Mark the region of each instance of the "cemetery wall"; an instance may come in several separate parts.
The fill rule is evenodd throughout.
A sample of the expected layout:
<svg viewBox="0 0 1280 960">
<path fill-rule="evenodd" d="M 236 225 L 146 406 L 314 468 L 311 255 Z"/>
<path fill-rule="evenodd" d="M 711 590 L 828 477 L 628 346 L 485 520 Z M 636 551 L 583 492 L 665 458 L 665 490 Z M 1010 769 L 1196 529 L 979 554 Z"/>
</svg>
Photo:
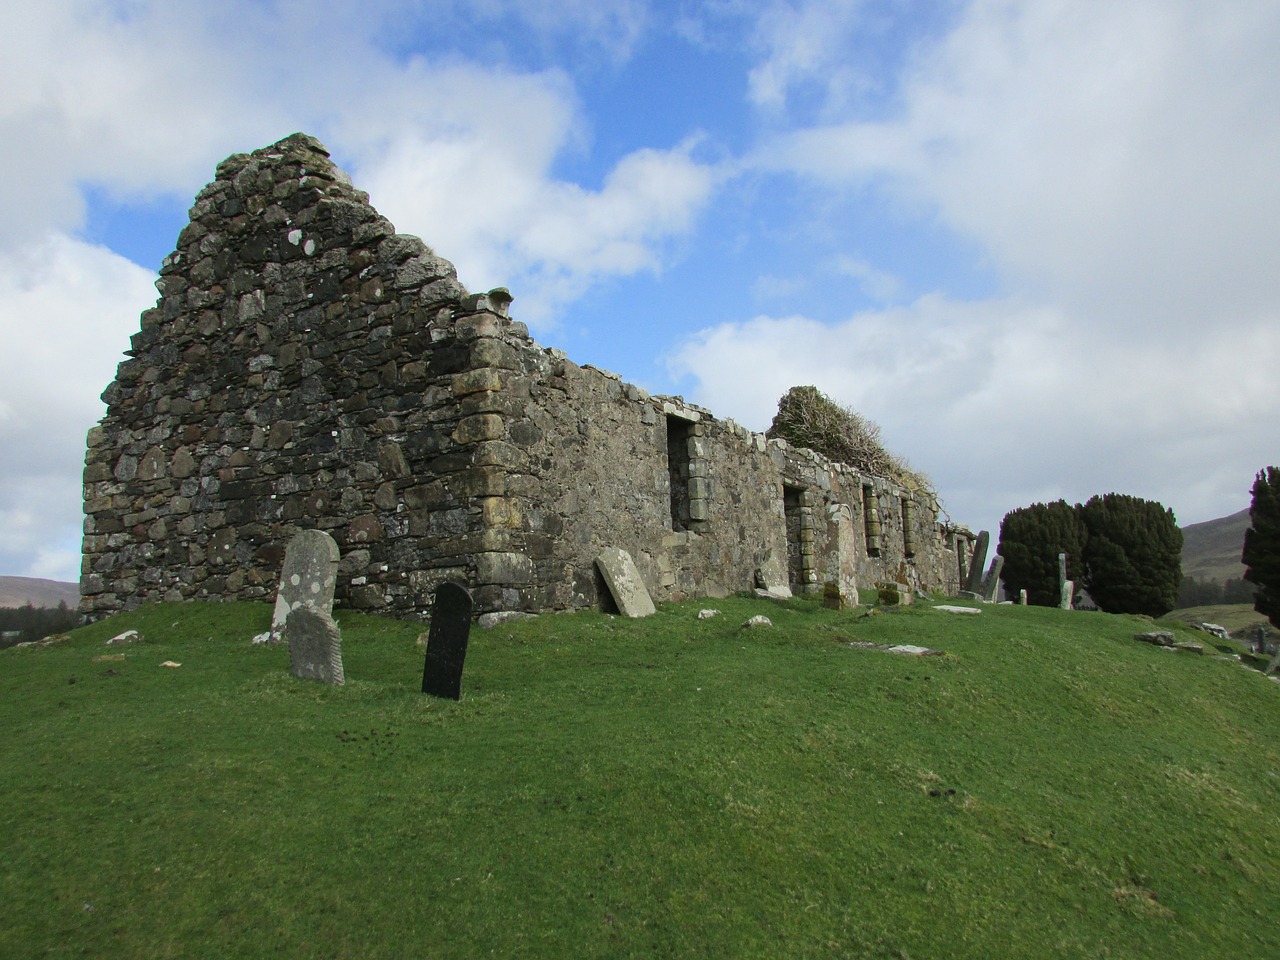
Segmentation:
<svg viewBox="0 0 1280 960">
<path fill-rule="evenodd" d="M 536 344 L 509 314 L 506 290 L 471 295 L 458 282 L 453 267 L 415 238 L 396 234 L 311 137 L 296 135 L 257 152 L 228 158 L 200 194 L 156 285 L 160 293 L 105 394 L 108 415 L 88 436 L 81 611 L 93 618 L 146 601 L 198 598 L 268 599 L 274 592 L 286 543 L 301 529 L 320 529 L 334 536 L 342 553 L 336 597 L 350 607 L 420 615 L 439 583 L 456 578 L 474 589 L 478 611 L 561 609 L 601 605 L 603 587 L 592 561 L 606 545 L 628 550 L 655 600 L 749 590 L 758 577 L 812 591 L 831 579 L 845 592 L 886 578 L 954 591 L 962 569 L 969 532 L 942 524 L 932 500 L 716 418 L 678 398 L 660 398 Z"/>
</svg>

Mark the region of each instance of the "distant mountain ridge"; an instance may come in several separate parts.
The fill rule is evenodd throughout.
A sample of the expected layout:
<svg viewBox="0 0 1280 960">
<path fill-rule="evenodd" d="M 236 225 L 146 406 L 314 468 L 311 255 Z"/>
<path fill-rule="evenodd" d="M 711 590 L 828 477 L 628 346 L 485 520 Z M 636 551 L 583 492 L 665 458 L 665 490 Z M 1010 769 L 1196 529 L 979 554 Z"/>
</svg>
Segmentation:
<svg viewBox="0 0 1280 960">
<path fill-rule="evenodd" d="M 1221 582 L 1227 579 L 1243 577 L 1246 567 L 1240 562 L 1245 532 L 1250 526 L 1249 510 L 1247 508 L 1232 515 L 1183 527 L 1182 572 L 1185 577 Z"/>
<path fill-rule="evenodd" d="M 10 608 L 23 607 L 29 604 L 38 608 L 57 608 L 60 602 L 65 602 L 68 607 L 73 609 L 79 604 L 79 588 L 78 584 L 36 578 L 0 576 L 0 608 Z"/>
</svg>

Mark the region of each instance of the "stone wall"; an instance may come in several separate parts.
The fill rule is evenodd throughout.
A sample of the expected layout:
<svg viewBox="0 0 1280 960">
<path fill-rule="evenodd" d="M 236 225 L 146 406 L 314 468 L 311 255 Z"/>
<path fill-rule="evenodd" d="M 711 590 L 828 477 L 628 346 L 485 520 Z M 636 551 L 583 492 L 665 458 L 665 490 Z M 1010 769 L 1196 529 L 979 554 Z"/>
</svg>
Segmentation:
<svg viewBox="0 0 1280 960">
<path fill-rule="evenodd" d="M 349 606 L 411 615 L 426 611 L 436 584 L 458 578 L 474 588 L 478 611 L 563 609 L 603 603 L 593 560 L 605 545 L 630 551 L 655 600 L 724 593 L 752 588 L 757 569 L 800 590 L 904 578 L 926 588 L 957 589 L 969 533 L 941 525 L 932 502 L 803 450 L 792 449 L 673 398 L 657 397 L 532 342 L 524 325 L 509 319 L 506 290 L 469 295 L 449 264 L 415 238 L 397 234 L 311 138 L 298 134 L 260 151 L 228 158 L 198 197 L 175 251 L 162 265 L 157 306 L 145 312 L 128 356 L 104 396 L 108 415 L 88 436 L 81 609 L 91 618 L 160 598 L 266 598 L 274 592 L 285 545 L 298 530 L 316 528 L 332 533 L 343 551 L 337 597 Z"/>
</svg>

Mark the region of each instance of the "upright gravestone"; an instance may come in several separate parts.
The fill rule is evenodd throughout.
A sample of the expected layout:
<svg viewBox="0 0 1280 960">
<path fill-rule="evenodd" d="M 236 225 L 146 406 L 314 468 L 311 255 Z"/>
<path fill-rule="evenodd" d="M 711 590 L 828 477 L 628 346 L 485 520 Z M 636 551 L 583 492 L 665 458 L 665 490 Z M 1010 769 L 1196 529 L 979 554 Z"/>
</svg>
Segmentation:
<svg viewBox="0 0 1280 960">
<path fill-rule="evenodd" d="M 291 611 L 302 608 L 327 616 L 331 616 L 339 558 L 339 549 L 333 538 L 322 530 L 304 530 L 294 536 L 286 549 L 280 584 L 272 620 L 270 639 L 276 641 L 282 639 L 285 623 Z"/>
<path fill-rule="evenodd" d="M 445 582 L 437 589 L 432 610 L 423 675 L 422 692 L 434 696 L 460 700 L 461 680 L 469 635 L 473 605 L 472 597 L 467 589 L 453 582 Z"/>
<path fill-rule="evenodd" d="M 289 645 L 292 676 L 304 679 L 312 679 L 341 686 L 345 680 L 341 649 L 341 638 L 338 626 L 328 613 L 314 611 L 305 606 L 298 606 L 289 612 L 284 625 L 283 634 Z"/>
<path fill-rule="evenodd" d="M 981 590 L 990 536 L 988 532 L 984 530 L 979 533 L 971 558 L 965 590 L 970 594 L 981 596 Z"/>
<path fill-rule="evenodd" d="M 1060 601 L 1059 605 L 1060 609 L 1068 610 L 1073 609 L 1074 581 L 1066 580 L 1061 584 L 1060 591 Z"/>
</svg>

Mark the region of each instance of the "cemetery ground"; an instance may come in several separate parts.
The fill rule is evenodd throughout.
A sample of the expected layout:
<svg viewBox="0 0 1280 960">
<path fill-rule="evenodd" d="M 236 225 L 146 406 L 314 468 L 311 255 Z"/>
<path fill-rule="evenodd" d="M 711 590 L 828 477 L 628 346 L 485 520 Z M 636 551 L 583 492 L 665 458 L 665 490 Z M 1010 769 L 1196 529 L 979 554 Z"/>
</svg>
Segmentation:
<svg viewBox="0 0 1280 960">
<path fill-rule="evenodd" d="M 1 780 L 5 799 L 0 836 L 0 956 L 93 957 L 994 957 L 1272 957 L 1280 955 L 1280 685 L 1218 654 L 1209 637 L 1165 620 L 1159 626 L 1206 645 L 1204 656 L 1134 642 L 1146 619 L 1052 609 L 984 606 L 979 616 L 946 614 L 919 600 L 909 607 L 831 611 L 810 600 L 730 599 L 669 604 L 640 621 L 589 613 L 553 615 L 472 632 L 459 703 L 420 694 L 423 625 L 339 612 L 347 682 L 339 687 L 291 677 L 285 645 L 249 645 L 271 620 L 269 604 L 156 605 L 78 630 L 63 644 L 0 651 Z M 849 643 L 924 645 L 942 654 L 913 658 Z M 120 647 L 103 641 L 132 627 L 143 639 Z M 758 613 L 773 626 L 743 628 Z"/>
</svg>

